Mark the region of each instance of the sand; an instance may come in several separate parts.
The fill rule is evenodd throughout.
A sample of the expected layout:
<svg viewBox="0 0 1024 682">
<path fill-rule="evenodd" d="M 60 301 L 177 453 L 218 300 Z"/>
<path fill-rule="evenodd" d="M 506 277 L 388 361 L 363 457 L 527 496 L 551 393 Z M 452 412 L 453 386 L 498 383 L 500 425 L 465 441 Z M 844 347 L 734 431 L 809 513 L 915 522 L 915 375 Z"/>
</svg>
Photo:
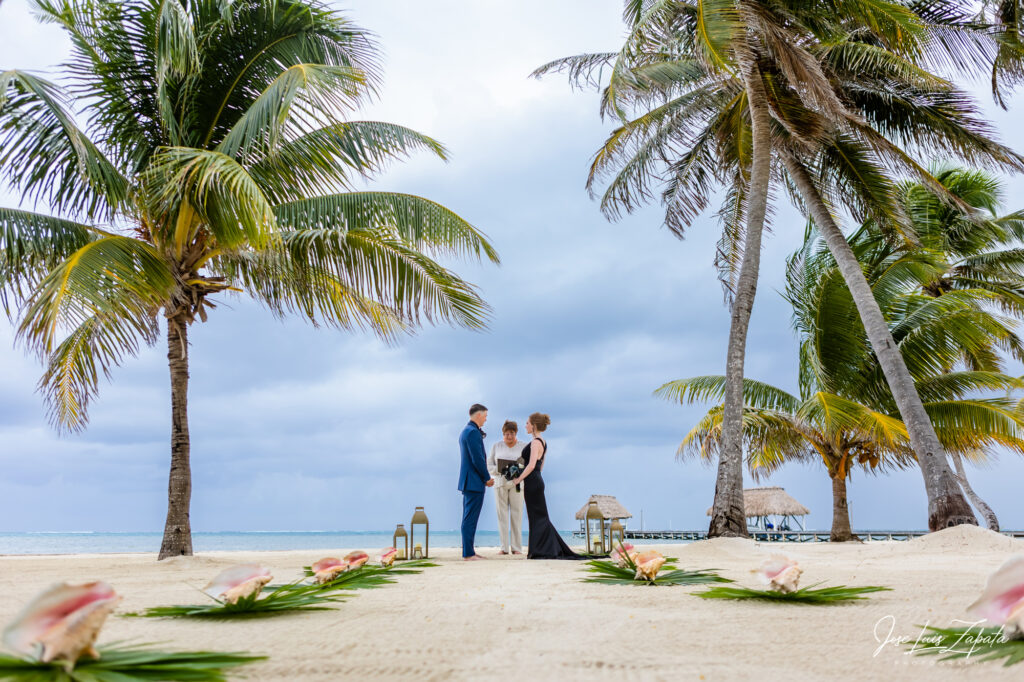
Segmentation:
<svg viewBox="0 0 1024 682">
<path fill-rule="evenodd" d="M 917 637 L 919 624 L 950 625 L 979 594 L 988 575 L 1012 554 L 1024 552 L 1024 543 L 973 527 L 959 527 L 909 542 L 785 545 L 728 539 L 659 547 L 688 568 L 714 568 L 745 585 L 758 585 L 751 572 L 767 554 L 782 551 L 804 566 L 803 585 L 821 581 L 847 585 L 884 584 L 895 590 L 872 595 L 869 601 L 828 607 L 704 600 L 690 596 L 701 587 L 640 587 L 585 584 L 581 563 L 528 561 L 510 556 L 464 564 L 454 549 L 437 550 L 438 566 L 381 589 L 361 591 L 334 610 L 229 622 L 111 617 L 99 641 L 165 642 L 167 648 L 242 650 L 269 655 L 270 659 L 247 668 L 244 676 L 253 680 L 338 680 L 356 675 L 378 679 L 669 680 L 1021 680 L 1024 664 L 1008 669 L 989 663 L 963 665 L 904 655 L 902 647 L 883 643 L 887 635 Z M 107 580 L 125 597 L 120 611 L 203 600 L 197 589 L 221 569 L 235 563 L 258 561 L 272 567 L 277 581 L 296 579 L 303 564 L 356 547 L 336 551 L 218 552 L 157 563 L 151 555 L 0 556 L 0 625 L 12 619 L 27 600 L 55 581 Z"/>
</svg>

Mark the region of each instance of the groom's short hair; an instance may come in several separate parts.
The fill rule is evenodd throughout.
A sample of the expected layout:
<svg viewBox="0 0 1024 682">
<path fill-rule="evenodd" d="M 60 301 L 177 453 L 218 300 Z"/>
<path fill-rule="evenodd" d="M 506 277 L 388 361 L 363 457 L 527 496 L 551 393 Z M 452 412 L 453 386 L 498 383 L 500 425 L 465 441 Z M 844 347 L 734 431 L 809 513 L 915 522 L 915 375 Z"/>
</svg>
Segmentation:
<svg viewBox="0 0 1024 682">
<path fill-rule="evenodd" d="M 478 403 L 472 405 L 469 409 L 469 415 L 472 416 L 476 413 L 481 411 L 485 411 L 489 410 L 483 405 Z"/>
</svg>

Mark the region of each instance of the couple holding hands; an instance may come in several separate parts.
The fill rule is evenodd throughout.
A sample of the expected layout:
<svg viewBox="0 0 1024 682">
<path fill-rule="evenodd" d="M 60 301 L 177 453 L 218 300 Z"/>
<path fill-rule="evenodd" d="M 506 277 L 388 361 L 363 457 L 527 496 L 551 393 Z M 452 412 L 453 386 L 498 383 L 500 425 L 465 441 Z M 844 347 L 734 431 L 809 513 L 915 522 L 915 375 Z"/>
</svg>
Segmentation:
<svg viewBox="0 0 1024 682">
<path fill-rule="evenodd" d="M 492 446 L 490 458 L 485 453 L 483 425 L 487 420 L 487 407 L 475 403 L 469 410 L 470 419 L 460 436 L 461 465 L 458 489 L 463 493 L 464 512 L 461 529 L 464 561 L 484 559 L 475 552 L 474 544 L 476 529 L 487 487 L 496 487 L 498 518 L 503 553 L 521 554 L 521 526 L 522 510 L 525 503 L 529 524 L 528 559 L 577 559 L 581 557 L 570 550 L 549 519 L 544 491 L 544 481 L 541 474 L 548 445 L 541 435 L 550 423 L 548 415 L 534 412 L 527 418 L 525 430 L 533 439 L 521 447 L 517 438 L 519 425 L 509 419 L 502 426 L 503 439 Z M 511 543 L 508 530 L 509 521 L 512 527 Z"/>
</svg>

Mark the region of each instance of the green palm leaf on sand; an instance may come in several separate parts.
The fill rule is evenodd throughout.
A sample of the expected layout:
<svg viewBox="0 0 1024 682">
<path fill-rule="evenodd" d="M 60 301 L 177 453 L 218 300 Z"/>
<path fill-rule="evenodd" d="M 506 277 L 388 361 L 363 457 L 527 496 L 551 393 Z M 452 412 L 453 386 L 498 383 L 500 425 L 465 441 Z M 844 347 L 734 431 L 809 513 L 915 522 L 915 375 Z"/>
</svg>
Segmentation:
<svg viewBox="0 0 1024 682">
<path fill-rule="evenodd" d="M 124 614 L 128 616 L 157 617 L 196 617 L 219 618 L 254 617 L 269 616 L 287 612 L 331 609 L 331 603 L 343 601 L 340 597 L 328 595 L 321 585 L 309 585 L 296 582 L 280 586 L 267 593 L 250 595 L 232 603 L 211 598 L 211 603 L 194 605 L 179 605 L 152 607 L 137 613 Z"/>
<path fill-rule="evenodd" d="M 401 575 L 408 575 L 421 573 L 424 568 L 435 567 L 439 565 L 426 560 L 416 560 L 389 567 L 365 565 L 357 569 L 344 572 L 329 582 L 314 586 L 321 590 L 354 589 L 372 589 L 396 582 L 392 576 Z M 308 578 L 314 575 L 311 566 L 306 566 L 303 571 Z"/>
<path fill-rule="evenodd" d="M 863 595 L 868 593 L 891 590 L 891 588 L 880 586 L 870 586 L 852 587 L 842 586 L 817 588 L 819 583 L 788 593 L 764 589 L 755 589 L 739 587 L 715 587 L 703 592 L 696 593 L 696 596 L 707 599 L 753 599 L 769 601 L 808 604 L 824 604 L 866 599 Z"/>
<path fill-rule="evenodd" d="M 690 571 L 676 568 L 671 559 L 663 568 L 663 572 L 659 573 L 653 581 L 636 579 L 636 567 L 630 563 L 625 566 L 620 566 L 611 561 L 595 560 L 587 562 L 588 572 L 598 574 L 583 579 L 584 582 L 590 582 L 607 584 L 634 585 L 656 585 L 660 586 L 675 585 L 688 585 L 725 582 L 732 582 L 718 575 L 712 570 L 702 570 Z"/>
<path fill-rule="evenodd" d="M 114 645 L 100 648 L 100 659 L 81 659 L 72 671 L 67 671 L 63 662 L 43 663 L 0 654 L 0 679 L 39 682 L 130 682 L 137 680 L 185 680 L 197 682 L 219 682 L 226 679 L 226 671 L 237 667 L 266 659 L 266 657 L 240 653 L 206 652 L 170 652 L 149 650 L 141 646 Z"/>
<path fill-rule="evenodd" d="M 1024 639 L 1007 639 L 1002 627 L 985 627 L 940 628 L 925 626 L 923 635 L 910 648 L 915 655 L 939 655 L 941 660 L 965 659 L 978 662 L 1005 659 L 1004 666 L 1010 666 L 1024 661 Z"/>
</svg>

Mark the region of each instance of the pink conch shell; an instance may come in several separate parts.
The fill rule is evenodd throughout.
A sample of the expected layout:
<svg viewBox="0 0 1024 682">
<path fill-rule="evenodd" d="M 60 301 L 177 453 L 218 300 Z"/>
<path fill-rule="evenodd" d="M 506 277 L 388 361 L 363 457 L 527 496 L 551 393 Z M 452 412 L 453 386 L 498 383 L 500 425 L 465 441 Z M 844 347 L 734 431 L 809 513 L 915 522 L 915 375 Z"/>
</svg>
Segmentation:
<svg viewBox="0 0 1024 682">
<path fill-rule="evenodd" d="M 369 556 L 366 552 L 360 551 L 354 551 L 345 556 L 344 560 L 347 562 L 350 569 L 359 568 L 369 560 Z"/>
<path fill-rule="evenodd" d="M 610 557 L 619 567 L 625 567 L 629 561 L 635 561 L 636 557 L 638 553 L 632 544 L 626 543 L 612 550 Z"/>
<path fill-rule="evenodd" d="M 995 625 L 1004 626 L 1004 632 L 1009 637 L 1019 638 L 1024 637 L 1024 554 L 1011 558 L 989 577 L 981 597 L 968 607 L 968 611 L 971 615 L 983 618 Z"/>
<path fill-rule="evenodd" d="M 270 571 L 267 567 L 257 564 L 241 564 L 224 570 L 213 579 L 203 590 L 207 594 L 217 599 L 234 604 L 240 599 L 259 593 L 262 589 L 272 578 Z"/>
<path fill-rule="evenodd" d="M 665 557 L 655 550 L 650 550 L 636 555 L 634 559 L 637 568 L 635 579 L 645 579 L 650 581 L 654 581 L 657 574 L 666 561 Z"/>
<path fill-rule="evenodd" d="M 106 619 L 121 599 L 106 582 L 92 582 L 80 585 L 58 584 L 48 589 L 34 599 L 4 632 L 3 641 L 13 651 L 31 656 L 44 663 L 59 660 L 67 661 L 69 670 L 82 655 L 94 658 L 99 657 L 93 645 Z"/>
<path fill-rule="evenodd" d="M 380 565 L 383 567 L 389 567 L 393 564 L 397 554 L 397 549 L 392 547 L 382 550 L 380 557 Z"/>
<path fill-rule="evenodd" d="M 350 569 L 348 563 L 340 559 L 332 557 L 328 557 L 315 562 L 311 567 L 314 573 L 314 579 L 316 583 L 323 584 L 332 581 L 340 574 Z"/>
<path fill-rule="evenodd" d="M 784 593 L 790 593 L 796 591 L 802 570 L 796 562 L 784 556 L 784 555 L 772 555 L 762 565 L 759 572 L 763 581 L 768 585 L 771 590 Z"/>
</svg>

